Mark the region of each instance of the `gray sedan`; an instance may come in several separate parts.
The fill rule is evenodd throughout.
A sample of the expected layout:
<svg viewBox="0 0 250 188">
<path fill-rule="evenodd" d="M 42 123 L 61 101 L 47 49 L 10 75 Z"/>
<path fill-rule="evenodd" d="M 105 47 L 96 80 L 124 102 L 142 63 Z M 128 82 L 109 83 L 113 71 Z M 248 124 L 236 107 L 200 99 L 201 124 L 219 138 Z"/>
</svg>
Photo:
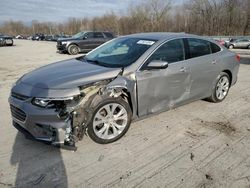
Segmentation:
<svg viewBox="0 0 250 188">
<path fill-rule="evenodd" d="M 37 140 L 68 148 L 75 149 L 75 142 L 82 139 L 85 132 L 96 142 L 103 144 L 114 142 L 123 136 L 128 130 L 132 120 L 144 117 L 150 114 L 162 112 L 196 100 L 206 99 L 212 102 L 220 102 L 225 99 L 231 86 L 236 83 L 239 66 L 239 56 L 216 43 L 198 36 L 181 33 L 145 33 L 130 35 L 114 39 L 106 43 L 84 56 L 51 64 L 38 69 L 26 74 L 17 81 L 13 87 L 9 99 L 14 126 L 28 137 Z"/>
<path fill-rule="evenodd" d="M 246 49 L 250 49 L 250 39 L 237 39 L 235 40 L 234 40 L 228 43 L 227 46 L 229 49 L 238 48 Z"/>
</svg>

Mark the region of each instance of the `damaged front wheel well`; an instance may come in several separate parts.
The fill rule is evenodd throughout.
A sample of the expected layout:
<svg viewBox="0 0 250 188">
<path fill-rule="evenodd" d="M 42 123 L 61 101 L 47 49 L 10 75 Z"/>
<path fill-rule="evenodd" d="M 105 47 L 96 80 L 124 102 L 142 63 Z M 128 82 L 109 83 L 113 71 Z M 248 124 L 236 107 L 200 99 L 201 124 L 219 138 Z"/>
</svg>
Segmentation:
<svg viewBox="0 0 250 188">
<path fill-rule="evenodd" d="M 127 91 L 127 89 L 122 89 L 122 93 L 121 96 L 129 105 L 131 109 L 132 113 L 133 113 L 133 107 L 132 103 L 131 96 L 130 92 Z"/>
</svg>

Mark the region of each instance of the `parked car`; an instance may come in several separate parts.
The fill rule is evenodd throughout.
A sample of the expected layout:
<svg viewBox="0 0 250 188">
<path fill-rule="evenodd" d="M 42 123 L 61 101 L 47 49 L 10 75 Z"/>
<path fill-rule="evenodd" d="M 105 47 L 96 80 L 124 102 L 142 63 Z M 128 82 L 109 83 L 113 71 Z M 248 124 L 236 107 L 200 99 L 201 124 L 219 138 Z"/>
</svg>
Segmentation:
<svg viewBox="0 0 250 188">
<path fill-rule="evenodd" d="M 14 38 L 19 39 L 24 39 L 24 36 L 20 35 L 18 35 Z"/>
<path fill-rule="evenodd" d="M 228 44 L 227 42 L 227 47 L 230 49 L 236 48 L 249 49 L 250 49 L 250 39 L 246 39 L 242 38 L 241 39 L 231 40 Z"/>
<path fill-rule="evenodd" d="M 34 34 L 32 37 L 32 40 L 37 40 L 38 41 L 45 40 L 45 35 L 41 33 L 36 33 L 38 34 Z"/>
<path fill-rule="evenodd" d="M 81 52 L 88 52 L 99 46 L 104 43 L 114 38 L 114 35 L 110 32 L 97 32 L 89 31 L 87 32 L 80 32 L 76 34 L 69 38 L 59 38 L 57 42 L 57 48 L 60 53 L 68 53 L 72 55 L 75 55 Z"/>
<path fill-rule="evenodd" d="M 121 138 L 128 130 L 132 120 L 146 116 L 150 114 L 165 111 L 199 99 L 207 99 L 214 103 L 222 102 L 226 97 L 231 86 L 236 83 L 239 66 L 239 56 L 224 47 L 218 45 L 212 40 L 208 40 L 198 36 L 180 33 L 147 33 L 145 34 L 135 34 L 117 38 L 110 41 L 83 56 L 73 59 L 66 60 L 45 66 L 26 74 L 17 81 L 11 91 L 9 100 L 14 126 L 19 130 L 31 138 L 53 144 L 75 148 L 75 142 L 81 140 L 86 130 L 91 139 L 100 144 L 105 144 L 113 142 Z"/>
<path fill-rule="evenodd" d="M 13 39 L 13 38 L 7 35 L 0 34 L 0 46 L 12 46 L 14 44 Z"/>
<path fill-rule="evenodd" d="M 214 40 L 220 44 L 220 45 L 225 46 L 225 41 L 224 40 L 220 40 L 216 39 Z"/>
<path fill-rule="evenodd" d="M 43 40 L 49 41 L 53 41 L 53 35 L 45 35 L 45 39 Z"/>
</svg>

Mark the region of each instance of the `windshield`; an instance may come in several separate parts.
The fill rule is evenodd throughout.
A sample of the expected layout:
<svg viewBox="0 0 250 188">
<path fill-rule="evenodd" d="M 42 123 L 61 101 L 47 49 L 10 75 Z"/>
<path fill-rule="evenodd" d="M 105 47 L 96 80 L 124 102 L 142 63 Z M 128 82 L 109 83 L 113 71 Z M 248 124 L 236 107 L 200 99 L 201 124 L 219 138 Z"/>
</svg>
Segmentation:
<svg viewBox="0 0 250 188">
<path fill-rule="evenodd" d="M 137 38 L 133 38 L 121 37 L 123 38 L 118 38 L 113 40 L 94 50 L 87 55 L 83 58 L 87 61 L 96 63 L 103 66 L 112 67 L 125 67 L 132 64 L 133 63 L 145 52 L 157 41 L 153 40 L 143 39 Z"/>
<path fill-rule="evenodd" d="M 72 38 L 77 38 L 84 37 L 82 36 L 86 33 L 84 32 L 80 32 L 72 36 Z"/>
</svg>

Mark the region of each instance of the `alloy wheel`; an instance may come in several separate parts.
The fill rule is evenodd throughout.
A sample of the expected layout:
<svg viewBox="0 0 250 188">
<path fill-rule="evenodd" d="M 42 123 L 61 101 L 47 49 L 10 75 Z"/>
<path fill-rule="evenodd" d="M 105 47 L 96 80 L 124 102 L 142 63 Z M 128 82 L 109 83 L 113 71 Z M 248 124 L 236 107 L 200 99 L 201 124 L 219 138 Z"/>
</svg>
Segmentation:
<svg viewBox="0 0 250 188">
<path fill-rule="evenodd" d="M 100 108 L 95 115 L 93 121 L 93 126 L 94 132 L 98 137 L 102 139 L 109 140 L 118 137 L 123 131 L 126 127 L 128 120 L 128 113 L 125 108 L 121 105 L 117 103 L 109 103 Z"/>
<path fill-rule="evenodd" d="M 229 82 L 229 78 L 226 76 L 222 76 L 219 80 L 216 86 L 216 96 L 219 100 L 223 100 L 226 96 L 228 92 L 230 83 Z"/>
</svg>

